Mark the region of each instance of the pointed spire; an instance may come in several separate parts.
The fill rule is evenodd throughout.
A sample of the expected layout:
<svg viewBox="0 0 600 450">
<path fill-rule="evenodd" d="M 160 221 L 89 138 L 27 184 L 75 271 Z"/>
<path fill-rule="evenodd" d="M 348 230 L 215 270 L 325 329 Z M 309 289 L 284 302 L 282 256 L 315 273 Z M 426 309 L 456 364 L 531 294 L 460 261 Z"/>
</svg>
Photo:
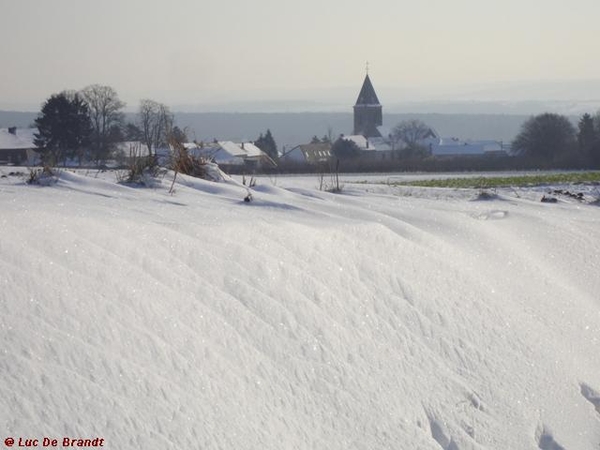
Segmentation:
<svg viewBox="0 0 600 450">
<path fill-rule="evenodd" d="M 362 135 L 368 138 L 373 137 L 381 137 L 378 127 L 382 125 L 383 121 L 382 106 L 380 103 L 369 76 L 369 64 L 367 61 L 366 66 L 366 75 L 356 103 L 353 108 L 354 112 L 354 135 Z"/>
<path fill-rule="evenodd" d="M 355 105 L 380 105 L 380 104 L 368 74 L 368 64 L 367 66 L 367 73 L 357 100 Z"/>
</svg>

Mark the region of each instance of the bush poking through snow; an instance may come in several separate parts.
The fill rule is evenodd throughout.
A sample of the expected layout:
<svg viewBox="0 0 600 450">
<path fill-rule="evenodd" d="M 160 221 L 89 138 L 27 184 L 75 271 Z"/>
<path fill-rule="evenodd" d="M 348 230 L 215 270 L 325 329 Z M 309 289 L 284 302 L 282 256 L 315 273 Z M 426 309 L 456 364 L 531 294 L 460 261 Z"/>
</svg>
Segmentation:
<svg viewBox="0 0 600 450">
<path fill-rule="evenodd" d="M 217 164 L 204 157 L 191 155 L 182 142 L 172 135 L 169 140 L 169 144 L 172 150 L 171 168 L 175 173 L 169 193 L 174 193 L 174 188 L 177 177 L 179 173 L 216 182 L 223 181 L 223 175 Z"/>
<path fill-rule="evenodd" d="M 171 167 L 175 172 L 199 178 L 207 179 L 208 172 L 208 165 L 210 162 L 207 158 L 192 156 L 181 142 L 174 138 L 171 138 L 169 142 L 172 149 L 173 154 L 171 162 Z"/>
<path fill-rule="evenodd" d="M 325 192 L 334 193 L 341 193 L 343 189 L 343 185 L 337 185 L 337 184 L 324 189 L 327 191 Z"/>
<path fill-rule="evenodd" d="M 497 194 L 495 192 L 491 192 L 487 190 L 480 190 L 476 197 L 473 199 L 476 201 L 484 201 L 493 200 L 498 198 Z"/>
<path fill-rule="evenodd" d="M 154 184 L 152 180 L 157 176 L 159 167 L 156 158 L 151 155 L 141 155 L 141 149 L 139 145 L 132 145 L 129 150 L 128 169 L 118 172 L 116 176 L 119 183 L 132 184 L 137 184 L 151 187 Z"/>
<path fill-rule="evenodd" d="M 553 191 L 549 192 L 551 194 L 568 197 L 582 202 L 586 199 L 585 198 L 583 192 L 579 192 L 575 193 L 568 190 L 562 189 L 554 189 Z"/>
<path fill-rule="evenodd" d="M 600 190 L 596 189 L 595 188 L 595 193 L 593 194 L 591 199 L 588 203 L 591 205 L 598 206 L 600 206 Z"/>
<path fill-rule="evenodd" d="M 245 187 L 247 185 L 251 188 L 256 186 L 256 179 L 253 175 L 248 182 L 245 175 L 243 175 L 242 178 L 242 183 Z"/>
<path fill-rule="evenodd" d="M 48 186 L 56 183 L 60 176 L 60 171 L 46 164 L 43 168 L 39 169 L 30 169 L 29 177 L 26 182 L 29 184 L 44 186 Z"/>
<path fill-rule="evenodd" d="M 557 203 L 558 201 L 558 199 L 554 197 L 544 195 L 541 199 L 540 201 L 543 203 Z"/>
<path fill-rule="evenodd" d="M 343 189 L 343 185 L 339 185 L 339 158 L 336 162 L 335 171 L 333 167 L 334 166 L 330 166 L 330 175 L 331 183 L 324 183 L 324 173 L 320 173 L 319 180 L 319 190 L 328 192 L 333 193 L 340 193 Z"/>
</svg>

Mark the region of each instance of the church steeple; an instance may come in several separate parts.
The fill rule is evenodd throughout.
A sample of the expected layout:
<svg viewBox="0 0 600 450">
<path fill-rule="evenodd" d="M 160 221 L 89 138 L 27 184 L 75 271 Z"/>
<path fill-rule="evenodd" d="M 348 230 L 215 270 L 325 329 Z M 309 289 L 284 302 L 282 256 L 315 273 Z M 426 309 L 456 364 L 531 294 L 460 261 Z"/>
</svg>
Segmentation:
<svg viewBox="0 0 600 450">
<path fill-rule="evenodd" d="M 359 134 L 368 137 L 380 137 L 377 127 L 382 125 L 382 106 L 379 101 L 368 73 L 368 62 L 367 64 L 367 72 L 361 89 L 354 107 L 354 134 Z"/>
<path fill-rule="evenodd" d="M 367 72 L 360 92 L 355 105 L 374 105 L 381 106 L 371 81 Z"/>
</svg>

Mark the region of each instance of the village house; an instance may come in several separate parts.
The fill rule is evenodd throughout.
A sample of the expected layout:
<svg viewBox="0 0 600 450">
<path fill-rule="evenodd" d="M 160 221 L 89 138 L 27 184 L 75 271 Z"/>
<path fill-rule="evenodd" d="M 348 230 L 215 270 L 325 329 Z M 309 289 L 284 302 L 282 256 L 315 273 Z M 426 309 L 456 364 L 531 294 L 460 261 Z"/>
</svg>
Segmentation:
<svg viewBox="0 0 600 450">
<path fill-rule="evenodd" d="M 214 142 L 201 144 L 191 143 L 185 144 L 186 149 L 194 156 L 201 156 L 213 161 L 226 170 L 238 171 L 266 169 L 275 168 L 278 164 L 263 151 L 251 142 L 235 143 L 231 141 L 214 141 Z"/>
<path fill-rule="evenodd" d="M 456 138 L 437 138 L 432 142 L 424 142 L 423 145 L 430 149 L 432 155 L 440 157 L 463 156 L 506 156 L 507 153 L 501 142 L 492 140 L 471 140 L 463 141 Z"/>
<path fill-rule="evenodd" d="M 295 146 L 287 152 L 280 156 L 280 165 L 301 165 L 305 164 L 312 165 L 317 165 L 327 163 L 331 157 L 331 143 L 312 143 L 310 144 L 304 144 Z"/>
<path fill-rule="evenodd" d="M 23 128 L 12 127 L 8 128 L 0 128 L 0 164 L 7 165 L 34 165 L 39 159 L 34 142 L 34 135 L 38 130 L 34 128 Z"/>
</svg>

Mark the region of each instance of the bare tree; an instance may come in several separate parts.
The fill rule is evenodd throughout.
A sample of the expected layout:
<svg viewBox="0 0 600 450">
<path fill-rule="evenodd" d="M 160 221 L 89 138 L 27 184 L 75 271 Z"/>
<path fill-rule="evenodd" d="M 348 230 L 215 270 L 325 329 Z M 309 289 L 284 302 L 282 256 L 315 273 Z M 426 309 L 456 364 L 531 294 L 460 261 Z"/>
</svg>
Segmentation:
<svg viewBox="0 0 600 450">
<path fill-rule="evenodd" d="M 92 135 L 93 155 L 94 159 L 98 162 L 106 158 L 110 152 L 110 148 L 113 143 L 111 140 L 111 128 L 122 125 L 123 117 L 122 109 L 126 104 L 119 99 L 115 90 L 112 87 L 95 84 L 86 87 L 81 92 L 88 106 L 92 123 L 93 131 Z"/>
<path fill-rule="evenodd" d="M 419 145 L 422 140 L 435 135 L 430 127 L 420 120 L 413 119 L 404 121 L 395 126 L 392 133 L 392 138 L 395 144 L 402 140 L 408 147 L 414 147 Z"/>
<path fill-rule="evenodd" d="M 142 140 L 148 146 L 149 156 L 156 155 L 156 150 L 161 144 L 166 144 L 173 125 L 173 116 L 168 107 L 165 105 L 149 99 L 145 99 L 140 101 L 139 116 L 140 126 L 142 134 Z"/>
</svg>

